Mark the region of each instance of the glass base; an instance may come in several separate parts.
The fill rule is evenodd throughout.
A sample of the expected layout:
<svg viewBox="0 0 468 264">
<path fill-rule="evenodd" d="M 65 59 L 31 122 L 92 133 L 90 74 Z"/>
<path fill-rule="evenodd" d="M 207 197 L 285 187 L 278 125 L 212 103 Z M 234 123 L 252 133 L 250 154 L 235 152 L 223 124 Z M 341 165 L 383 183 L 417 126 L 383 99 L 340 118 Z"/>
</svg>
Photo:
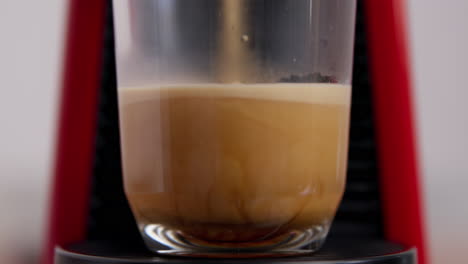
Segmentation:
<svg viewBox="0 0 468 264">
<path fill-rule="evenodd" d="M 147 224 L 142 229 L 142 234 L 147 247 L 152 251 L 164 255 L 211 258 L 247 258 L 278 257 L 304 255 L 312 253 L 318 250 L 324 242 L 329 229 L 329 224 L 325 225 L 317 225 L 305 230 L 293 230 L 280 236 L 265 240 L 252 242 L 232 243 L 209 242 L 201 240 L 185 235 L 181 232 L 158 224 Z"/>
</svg>

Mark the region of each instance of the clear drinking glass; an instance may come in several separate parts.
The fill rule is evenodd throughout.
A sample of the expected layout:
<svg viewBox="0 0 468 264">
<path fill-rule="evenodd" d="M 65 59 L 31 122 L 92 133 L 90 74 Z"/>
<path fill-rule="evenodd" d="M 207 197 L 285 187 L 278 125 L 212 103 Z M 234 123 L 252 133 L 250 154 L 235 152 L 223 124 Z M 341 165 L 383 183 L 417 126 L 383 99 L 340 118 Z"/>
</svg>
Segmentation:
<svg viewBox="0 0 468 264">
<path fill-rule="evenodd" d="M 162 254 L 190 256 L 226 257 L 279 256 L 310 253 L 317 250 L 324 241 L 344 191 L 348 138 L 355 11 L 356 0 L 114 0 L 120 124 L 125 191 L 142 235 L 149 249 Z"/>
</svg>

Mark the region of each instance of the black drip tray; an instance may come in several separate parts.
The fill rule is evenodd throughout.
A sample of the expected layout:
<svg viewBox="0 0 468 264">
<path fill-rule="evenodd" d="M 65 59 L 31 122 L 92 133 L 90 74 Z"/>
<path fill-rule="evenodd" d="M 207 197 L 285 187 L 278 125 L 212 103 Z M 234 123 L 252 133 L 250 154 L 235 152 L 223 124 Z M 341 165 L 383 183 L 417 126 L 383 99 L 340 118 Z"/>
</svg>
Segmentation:
<svg viewBox="0 0 468 264">
<path fill-rule="evenodd" d="M 358 241 L 360 240 L 351 240 L 345 241 L 341 240 L 339 241 L 328 241 L 324 247 L 318 252 L 310 256 L 275 258 L 237 259 L 211 259 L 164 257 L 158 256 L 146 250 L 142 247 L 138 247 L 106 241 L 90 241 L 57 248 L 55 256 L 55 264 L 99 264 L 122 263 L 136 264 L 151 263 L 185 264 L 196 263 L 206 263 L 235 264 L 254 263 L 258 264 L 265 263 L 280 264 L 284 263 L 295 264 L 307 263 L 314 264 L 358 264 L 362 263 L 369 264 L 416 264 L 416 249 L 405 247 L 397 244 L 384 241 L 374 240 Z"/>
</svg>

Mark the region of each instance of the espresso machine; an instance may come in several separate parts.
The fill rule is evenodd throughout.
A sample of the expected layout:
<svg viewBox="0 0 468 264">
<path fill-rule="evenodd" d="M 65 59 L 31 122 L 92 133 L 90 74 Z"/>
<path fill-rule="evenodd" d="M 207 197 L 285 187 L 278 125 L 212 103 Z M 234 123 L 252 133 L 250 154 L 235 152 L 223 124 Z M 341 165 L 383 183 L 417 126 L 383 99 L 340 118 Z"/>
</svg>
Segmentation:
<svg viewBox="0 0 468 264">
<path fill-rule="evenodd" d="M 43 264 L 90 263 L 248 263 L 254 261 L 264 263 L 426 263 L 426 253 L 418 176 L 417 160 L 410 97 L 411 87 L 405 36 L 404 11 L 404 0 L 358 1 L 356 22 L 351 123 L 346 190 L 323 249 L 310 256 L 262 259 L 209 259 L 162 257 L 147 251 L 140 236 L 123 191 L 118 119 L 114 43 L 114 32 L 111 0 L 82 1 L 70 0 L 57 143 L 47 236 L 43 260 Z"/>
</svg>

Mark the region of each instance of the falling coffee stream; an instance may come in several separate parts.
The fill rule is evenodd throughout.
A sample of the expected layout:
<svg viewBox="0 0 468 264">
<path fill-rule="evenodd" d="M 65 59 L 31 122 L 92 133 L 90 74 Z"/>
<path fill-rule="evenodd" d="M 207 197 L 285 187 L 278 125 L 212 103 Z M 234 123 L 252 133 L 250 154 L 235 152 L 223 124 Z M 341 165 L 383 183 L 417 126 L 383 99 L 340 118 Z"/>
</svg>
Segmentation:
<svg viewBox="0 0 468 264">
<path fill-rule="evenodd" d="M 248 0 L 222 0 L 220 10 L 220 30 L 219 41 L 220 45 L 219 49 L 218 74 L 218 80 L 222 83 L 238 83 L 246 80 L 246 74 L 249 70 L 251 59 L 250 51 L 248 49 L 248 43 L 251 37 L 249 36 L 247 24 L 248 24 Z M 240 200 L 236 202 L 236 207 L 240 216 L 244 221 L 249 222 L 249 218 L 245 208 L 244 200 Z M 211 199 L 211 195 L 208 195 L 208 199 Z M 245 184 L 246 180 L 244 177 L 243 181 Z"/>
<path fill-rule="evenodd" d="M 220 26 L 221 26 L 219 39 L 220 47 L 219 46 L 218 78 L 221 83 L 234 83 L 243 82 L 246 78 L 252 64 L 251 54 L 248 48 L 248 44 L 251 39 L 248 27 L 248 15 L 249 5 L 247 0 L 221 0 L 220 17 Z"/>
<path fill-rule="evenodd" d="M 248 81 L 252 79 L 255 65 L 252 52 L 249 49 L 249 41 L 252 41 L 252 37 L 249 33 L 248 23 L 249 17 L 248 18 L 249 9 L 248 0 L 221 0 L 220 18 L 221 32 L 219 41 L 220 45 L 218 61 L 218 80 L 222 83 L 240 83 Z M 239 214 L 247 224 L 250 220 L 245 207 L 245 201 L 242 199 L 235 202 Z M 260 241 L 269 237 L 277 232 L 296 218 L 301 213 L 303 208 L 287 222 L 275 228 L 271 231 L 256 240 Z M 208 200 L 212 198 L 211 195 L 208 195 Z M 246 180 L 244 177 L 243 181 L 245 184 Z M 305 207 L 305 200 L 302 207 Z M 207 204 L 211 203 L 207 200 Z"/>
</svg>

